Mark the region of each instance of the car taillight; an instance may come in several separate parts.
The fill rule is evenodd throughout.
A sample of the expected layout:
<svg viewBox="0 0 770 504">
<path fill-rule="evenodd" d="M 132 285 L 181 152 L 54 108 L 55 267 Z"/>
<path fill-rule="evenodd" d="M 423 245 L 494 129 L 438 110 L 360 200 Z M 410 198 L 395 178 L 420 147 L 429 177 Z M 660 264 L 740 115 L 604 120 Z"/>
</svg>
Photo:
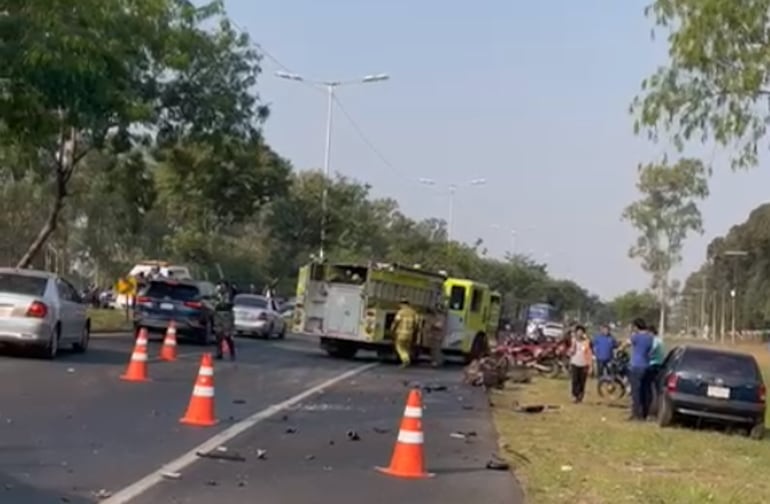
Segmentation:
<svg viewBox="0 0 770 504">
<path fill-rule="evenodd" d="M 184 302 L 185 307 L 196 309 L 201 309 L 203 305 L 200 301 L 188 301 Z"/>
<path fill-rule="evenodd" d="M 666 382 L 666 388 L 668 392 L 672 392 L 676 391 L 677 386 L 678 382 L 678 377 L 675 373 L 671 373 L 673 374 L 668 375 Z"/>
<path fill-rule="evenodd" d="M 43 302 L 35 301 L 31 303 L 26 312 L 26 317 L 41 318 L 45 318 L 48 312 L 48 308 Z"/>
<path fill-rule="evenodd" d="M 758 389 L 758 398 L 759 402 L 764 403 L 765 403 L 766 397 L 766 386 L 763 384 L 761 384 Z"/>
</svg>

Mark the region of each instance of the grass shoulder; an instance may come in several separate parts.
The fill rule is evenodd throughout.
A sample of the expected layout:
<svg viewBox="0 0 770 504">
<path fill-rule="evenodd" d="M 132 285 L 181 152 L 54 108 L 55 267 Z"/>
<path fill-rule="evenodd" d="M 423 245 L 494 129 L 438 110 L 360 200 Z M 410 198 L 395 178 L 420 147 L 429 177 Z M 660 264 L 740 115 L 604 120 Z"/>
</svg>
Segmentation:
<svg viewBox="0 0 770 504">
<path fill-rule="evenodd" d="M 650 504 L 723 504 L 732 503 L 759 504 L 769 502 L 770 482 L 765 475 L 770 462 L 770 441 L 758 442 L 739 435 L 686 428 L 660 429 L 656 422 L 640 423 L 626 421 L 629 414 L 628 403 L 602 402 L 595 391 L 595 381 L 589 381 L 586 402 L 577 405 L 569 402 L 568 381 L 534 378 L 530 384 L 508 386 L 506 390 L 492 392 L 492 401 L 503 454 L 509 461 L 524 487 L 528 504 L 608 504 L 627 503 Z M 559 406 L 540 413 L 515 412 L 516 405 L 541 404 Z"/>
<path fill-rule="evenodd" d="M 88 312 L 91 322 L 91 329 L 93 333 L 118 332 L 130 331 L 133 328 L 131 322 L 126 320 L 126 314 L 124 310 L 106 309 L 101 309 L 89 308 Z"/>
</svg>

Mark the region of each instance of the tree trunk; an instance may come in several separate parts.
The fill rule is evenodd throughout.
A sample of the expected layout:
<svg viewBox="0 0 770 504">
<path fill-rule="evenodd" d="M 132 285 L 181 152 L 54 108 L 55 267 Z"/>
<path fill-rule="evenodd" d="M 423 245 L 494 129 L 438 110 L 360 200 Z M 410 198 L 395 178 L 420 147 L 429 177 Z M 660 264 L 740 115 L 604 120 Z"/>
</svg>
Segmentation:
<svg viewBox="0 0 770 504">
<path fill-rule="evenodd" d="M 66 194 L 66 182 L 65 175 L 60 168 L 56 168 L 56 179 L 54 200 L 45 222 L 34 241 L 30 244 L 27 250 L 17 264 L 16 268 L 28 268 L 29 266 L 56 229 L 58 222 L 59 216 L 64 206 L 64 201 Z"/>
</svg>

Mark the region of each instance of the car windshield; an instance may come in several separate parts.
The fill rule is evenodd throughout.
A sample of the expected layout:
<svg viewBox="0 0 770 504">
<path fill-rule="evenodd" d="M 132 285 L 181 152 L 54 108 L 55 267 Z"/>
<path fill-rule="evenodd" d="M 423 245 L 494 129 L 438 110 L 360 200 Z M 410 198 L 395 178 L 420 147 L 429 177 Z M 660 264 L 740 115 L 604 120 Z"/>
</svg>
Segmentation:
<svg viewBox="0 0 770 504">
<path fill-rule="evenodd" d="M 196 299 L 199 295 L 199 290 L 196 286 L 184 284 L 176 284 L 165 282 L 151 282 L 144 294 L 145 296 L 157 299 L 170 299 L 180 301 L 188 301 Z"/>
<path fill-rule="evenodd" d="M 38 297 L 44 295 L 47 282 L 46 278 L 37 277 L 25 275 L 9 273 L 0 273 L 0 292 Z"/>
<path fill-rule="evenodd" d="M 247 295 L 239 295 L 234 298 L 234 305 L 239 306 L 257 308 L 267 308 L 267 300 L 262 297 Z"/>
<path fill-rule="evenodd" d="M 726 352 L 703 351 L 698 349 L 689 349 L 685 352 L 682 364 L 683 370 L 698 373 L 703 373 L 721 377 L 741 379 L 752 381 L 759 379 L 759 374 L 756 363 L 752 356 Z"/>
</svg>

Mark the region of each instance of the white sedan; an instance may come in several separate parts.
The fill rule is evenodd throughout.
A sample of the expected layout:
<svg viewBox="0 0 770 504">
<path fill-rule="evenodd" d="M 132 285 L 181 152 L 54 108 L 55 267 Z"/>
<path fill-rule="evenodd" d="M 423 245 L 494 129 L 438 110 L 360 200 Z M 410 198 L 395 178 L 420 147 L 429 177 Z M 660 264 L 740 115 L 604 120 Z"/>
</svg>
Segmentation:
<svg viewBox="0 0 770 504">
<path fill-rule="evenodd" d="M 235 333 L 238 335 L 255 336 L 266 339 L 272 336 L 284 338 L 287 331 L 287 325 L 278 309 L 277 305 L 273 299 L 264 296 L 251 294 L 240 294 L 234 297 L 233 305 Z"/>
<path fill-rule="evenodd" d="M 0 268 L 0 345 L 35 349 L 45 358 L 54 359 L 63 345 L 70 345 L 76 352 L 86 352 L 90 337 L 90 323 L 86 304 L 77 290 L 66 280 L 51 272 L 8 268 Z"/>
</svg>

